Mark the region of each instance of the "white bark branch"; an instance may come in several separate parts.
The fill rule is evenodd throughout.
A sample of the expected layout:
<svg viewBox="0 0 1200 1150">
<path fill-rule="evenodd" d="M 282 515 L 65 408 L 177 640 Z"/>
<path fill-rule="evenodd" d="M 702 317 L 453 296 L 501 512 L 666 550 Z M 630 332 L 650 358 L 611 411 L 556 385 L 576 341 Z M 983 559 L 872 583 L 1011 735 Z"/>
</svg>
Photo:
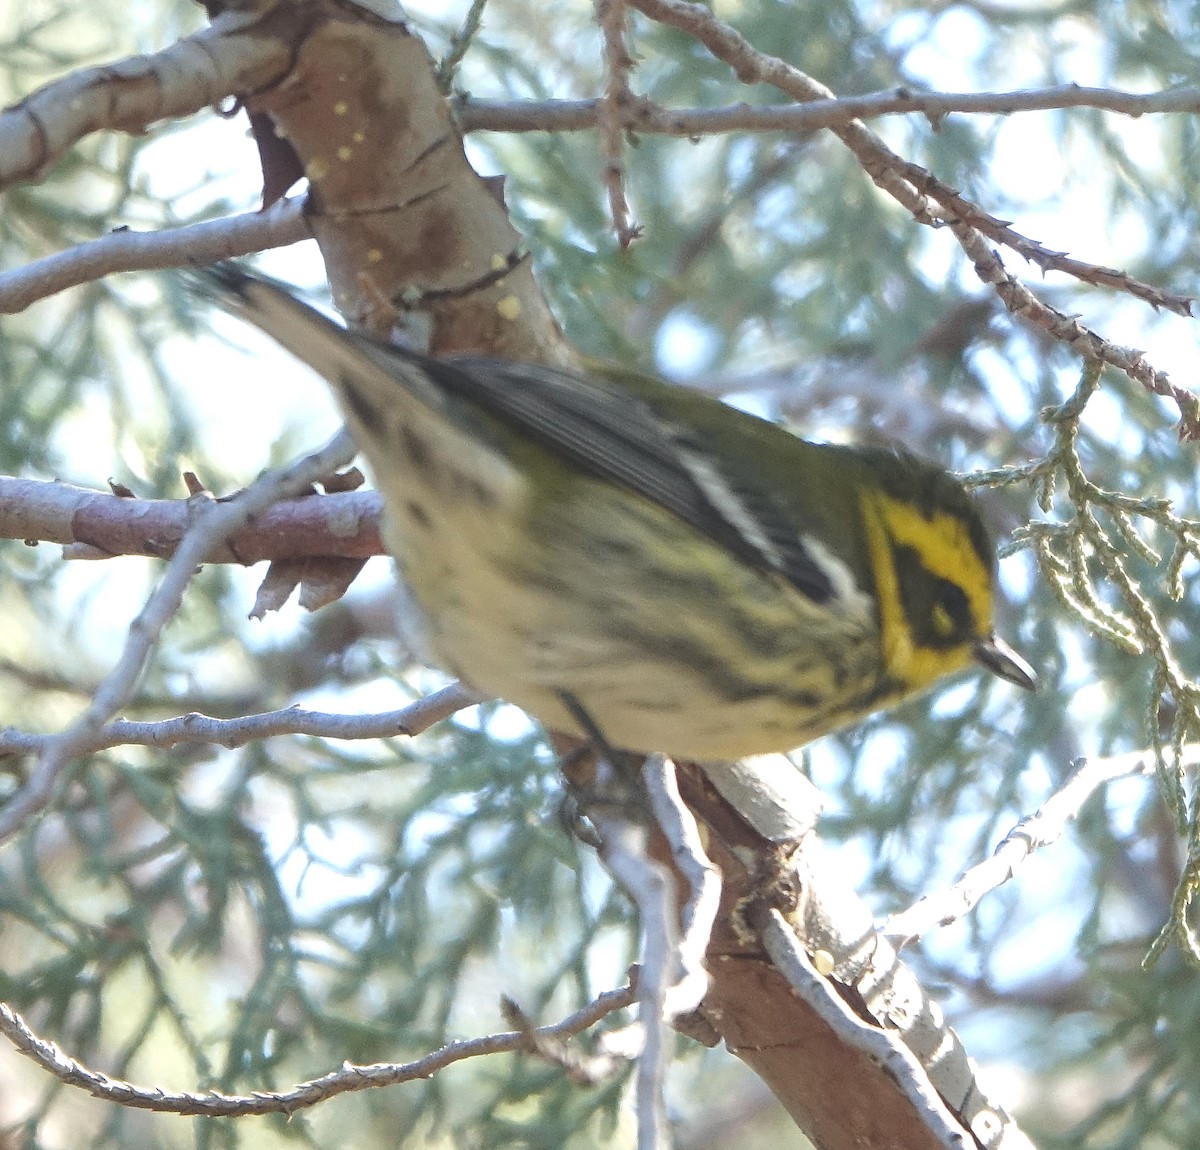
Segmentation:
<svg viewBox="0 0 1200 1150">
<path fill-rule="evenodd" d="M 304 202 L 300 197 L 280 201 L 267 210 L 151 232 L 116 230 L 96 239 L 0 274 L 0 314 L 16 314 L 39 300 L 75 286 L 95 281 L 114 272 L 174 268 L 190 264 L 207 264 L 288 245 L 311 238 L 310 228 L 303 214 Z"/>
<path fill-rule="evenodd" d="M 116 130 L 140 135 L 157 122 L 182 118 L 217 103 L 234 93 L 255 91 L 279 80 L 291 65 L 291 53 L 277 26 L 268 31 L 258 29 L 259 15 L 228 11 L 217 17 L 208 27 L 154 54 L 127 58 L 101 67 L 82 69 L 43 86 L 0 114 L 0 187 L 37 181 L 81 139 L 100 130 Z"/>
</svg>

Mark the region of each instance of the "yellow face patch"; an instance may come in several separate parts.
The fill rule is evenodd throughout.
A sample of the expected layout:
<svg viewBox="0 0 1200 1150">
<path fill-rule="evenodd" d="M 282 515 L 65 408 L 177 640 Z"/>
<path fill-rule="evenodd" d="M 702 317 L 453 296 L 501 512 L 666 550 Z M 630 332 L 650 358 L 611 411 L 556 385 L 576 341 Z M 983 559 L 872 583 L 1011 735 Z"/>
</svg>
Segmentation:
<svg viewBox="0 0 1200 1150">
<path fill-rule="evenodd" d="M 895 558 L 896 548 L 908 548 L 928 573 L 957 585 L 965 595 L 976 637 L 990 632 L 992 588 L 990 572 L 980 559 L 966 524 L 959 518 L 941 510 L 927 518 L 916 508 L 876 490 L 862 493 L 862 508 L 879 600 L 882 653 L 891 675 L 910 688 L 917 689 L 967 664 L 971 655 L 968 641 L 949 647 L 931 647 L 920 643 L 915 628 L 906 613 Z M 928 622 L 940 636 L 949 640 L 958 628 L 944 605 L 934 603 Z"/>
</svg>

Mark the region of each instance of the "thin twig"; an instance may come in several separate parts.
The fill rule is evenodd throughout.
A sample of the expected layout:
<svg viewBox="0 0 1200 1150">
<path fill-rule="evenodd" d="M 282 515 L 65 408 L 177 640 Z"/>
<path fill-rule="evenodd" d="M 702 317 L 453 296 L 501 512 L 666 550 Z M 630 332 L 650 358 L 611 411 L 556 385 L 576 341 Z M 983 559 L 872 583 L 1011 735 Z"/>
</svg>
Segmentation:
<svg viewBox="0 0 1200 1150">
<path fill-rule="evenodd" d="M 120 719 L 101 727 L 90 740 L 78 746 L 76 754 L 89 754 L 120 745 L 138 745 L 163 749 L 181 745 L 215 745 L 231 749 L 268 738 L 292 736 L 348 740 L 412 737 L 463 709 L 486 700 L 460 683 L 453 683 L 400 709 L 374 714 L 346 715 L 312 711 L 294 707 L 243 716 L 235 719 L 220 719 L 195 712 L 159 721 L 135 721 Z M 0 756 L 41 753 L 59 736 L 29 733 L 7 728 L 0 732 Z"/>
<path fill-rule="evenodd" d="M 1180 436 L 1185 439 L 1200 439 L 1200 399 L 1171 383 L 1165 374 L 1153 368 L 1138 351 L 1110 344 L 1072 319 L 1054 311 L 1020 286 L 1007 272 L 980 232 L 957 213 L 947 212 L 925 189 L 931 177 L 919 166 L 911 179 L 912 167 L 858 120 L 830 128 L 852 153 L 875 184 L 907 209 L 919 223 L 929 226 L 948 225 L 984 282 L 992 286 L 1010 310 L 1070 346 L 1080 355 L 1113 365 L 1152 392 L 1170 397 L 1181 412 Z M 768 83 L 799 101 L 833 100 L 835 93 L 788 62 L 757 50 L 747 39 L 704 6 L 685 0 L 626 0 L 649 18 L 677 28 L 701 42 L 714 56 L 728 64 L 743 83 Z"/>
<path fill-rule="evenodd" d="M 597 106 L 597 121 L 604 159 L 603 177 L 617 238 L 622 248 L 628 247 L 640 234 L 641 228 L 633 222 L 625 187 L 623 109 L 634 101 L 627 79 L 634 63 L 627 44 L 627 13 L 626 0 L 595 0 L 595 12 L 603 39 L 605 80 L 604 93 Z"/>
<path fill-rule="evenodd" d="M 436 67 L 436 75 L 440 89 L 448 95 L 451 93 L 457 71 L 482 25 L 483 13 L 488 0 L 472 0 L 470 7 L 460 27 L 451 37 L 445 54 Z"/>
<path fill-rule="evenodd" d="M 994 289 L 1009 311 L 1068 346 L 1084 360 L 1095 360 L 1115 367 L 1153 393 L 1171 399 L 1180 411 L 1180 439 L 1193 440 L 1200 438 L 1200 397 L 1172 383 L 1166 373 L 1155 369 L 1139 350 L 1113 344 L 1078 321 L 1075 317 L 1066 315 L 1042 301 L 1007 271 L 999 257 L 977 230 L 960 221 L 950 220 L 948 224 L 982 281 Z"/>
<path fill-rule="evenodd" d="M 515 1001 L 507 996 L 502 996 L 500 1006 L 505 1022 L 525 1036 L 527 1052 L 560 1069 L 576 1084 L 590 1088 L 611 1077 L 626 1064 L 626 1060 L 608 1055 L 593 1056 L 569 1044 L 569 1035 L 552 1036 L 538 1030 L 533 1021 Z"/>
<path fill-rule="evenodd" d="M 709 979 L 704 963 L 719 906 L 721 890 L 721 873 L 706 855 L 696 819 L 684 802 L 678 788 L 674 764 L 662 754 L 646 758 L 642 771 L 655 820 L 671 848 L 674 862 L 687 884 L 689 895 L 679 913 L 680 929 L 677 947 L 678 977 L 668 989 L 664 1005 L 664 1017 L 668 1022 L 697 1008 L 707 992 Z"/>
<path fill-rule="evenodd" d="M 1158 762 L 1152 750 L 1096 759 L 1079 759 L 1072 775 L 1035 813 L 1020 820 L 998 845 L 990 858 L 970 868 L 947 890 L 924 896 L 908 909 L 891 917 L 881 932 L 896 945 L 902 946 L 922 936 L 934 927 L 949 925 L 968 914 L 983 897 L 1013 878 L 1021 864 L 1035 851 L 1058 840 L 1069 822 L 1077 818 L 1083 805 L 1099 788 L 1116 779 L 1134 776 L 1154 776 Z M 1194 761 L 1200 761 L 1200 747 L 1189 748 Z"/>
<path fill-rule="evenodd" d="M 529 1042 L 526 1032 L 519 1030 L 451 1043 L 411 1063 L 344 1064 L 339 1069 L 284 1091 L 256 1091 L 248 1095 L 232 1095 L 216 1092 L 171 1092 L 112 1079 L 66 1055 L 56 1044 L 38 1036 L 11 1006 L 0 1002 L 0 1031 L 22 1052 L 67 1085 L 79 1088 L 97 1097 L 133 1108 L 207 1117 L 280 1113 L 289 1114 L 340 1094 L 423 1079 L 456 1062 L 483 1055 L 521 1050 Z M 636 991 L 628 986 L 602 994 L 582 1008 L 554 1025 L 537 1028 L 533 1034 L 553 1040 L 580 1033 L 610 1014 L 636 1002 Z"/>
<path fill-rule="evenodd" d="M 832 96 L 803 103 L 756 105 L 742 103 L 716 108 L 666 108 L 640 98 L 622 109 L 621 127 L 648 135 L 695 137 L 732 132 L 804 132 L 887 115 L 923 114 L 937 127 L 940 121 L 951 114 L 999 115 L 1073 108 L 1099 109 L 1134 117 L 1151 114 L 1200 114 L 1200 88 L 1189 87 L 1146 93 L 1068 85 L 1014 91 L 973 93 L 933 92 L 902 88 L 858 95 Z M 457 117 L 464 132 L 490 131 L 511 133 L 585 131 L 597 128 L 600 100 L 494 100 L 470 98 L 457 104 Z"/>
<path fill-rule="evenodd" d="M 897 169 L 917 189 L 942 205 L 949 221 L 966 226 L 997 242 L 1011 248 L 1024 258 L 1046 271 L 1057 271 L 1094 286 L 1105 286 L 1139 298 L 1156 308 L 1162 308 L 1185 317 L 1191 316 L 1192 300 L 1141 281 L 1122 271 L 1073 259 L 1062 252 L 1049 250 L 1040 243 L 1019 233 L 1006 222 L 987 213 L 921 166 L 897 157 Z"/>
<path fill-rule="evenodd" d="M 670 871 L 648 854 L 649 829 L 605 805 L 588 804 L 587 814 L 601 838 L 600 855 L 605 867 L 630 894 L 638 910 L 641 940 L 641 967 L 637 983 L 639 1013 L 637 1026 L 613 1036 L 616 1043 L 628 1042 L 635 1033 L 637 1041 L 620 1049 L 621 1055 L 638 1058 L 635 1092 L 639 1150 L 668 1150 L 670 1143 L 664 1100 L 664 1086 L 668 1052 L 669 1029 L 666 1019 L 667 989 L 677 981 L 678 930 L 674 910 L 674 882 Z M 614 1053 L 618 1047 L 609 1043 L 605 1049 Z"/>
</svg>

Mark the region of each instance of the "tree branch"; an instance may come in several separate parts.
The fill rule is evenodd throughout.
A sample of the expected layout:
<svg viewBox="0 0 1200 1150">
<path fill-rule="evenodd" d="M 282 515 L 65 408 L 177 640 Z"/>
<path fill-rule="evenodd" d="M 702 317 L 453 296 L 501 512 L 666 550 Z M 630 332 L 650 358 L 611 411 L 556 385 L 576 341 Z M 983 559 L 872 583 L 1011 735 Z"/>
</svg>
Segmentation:
<svg viewBox="0 0 1200 1150">
<path fill-rule="evenodd" d="M 963 93 L 916 91 L 906 87 L 854 96 L 831 96 L 799 104 L 750 105 L 743 103 L 717 108 L 666 108 L 637 96 L 621 107 L 621 128 L 649 135 L 688 137 L 733 132 L 801 132 L 843 126 L 854 121 L 896 114 L 924 114 L 935 129 L 948 114 L 999 115 L 1073 108 L 1091 108 L 1137 117 L 1149 114 L 1200 114 L 1200 88 L 1190 87 L 1147 93 L 1071 85 L 1003 92 Z M 502 100 L 471 99 L 458 101 L 455 111 L 463 132 L 489 131 L 505 133 L 587 131 L 597 129 L 602 100 Z"/>
<path fill-rule="evenodd" d="M 312 711 L 296 707 L 248 715 L 233 719 L 221 719 L 195 712 L 161 721 L 116 720 L 105 725 L 77 747 L 77 754 L 88 754 L 120 745 L 139 745 L 163 749 L 181 745 L 216 745 L 231 749 L 267 738 L 298 735 L 321 738 L 350 740 L 388 738 L 416 735 L 465 708 L 486 700 L 457 681 L 398 710 L 371 714 L 344 715 Z M 6 727 L 0 734 L 0 757 L 43 752 L 57 736 L 29 733 Z"/>
<path fill-rule="evenodd" d="M 0 476 L 0 538 L 62 544 L 67 559 L 102 559 L 124 554 L 166 558 L 175 554 L 194 519 L 197 505 L 195 497 L 184 500 L 147 500 L 94 491 L 63 483 Z M 365 558 L 386 554 L 379 532 L 381 505 L 378 493 L 368 490 L 299 495 L 280 501 L 248 517 L 246 525 L 232 533 L 216 535 L 198 562 L 252 564 L 266 560 L 325 558 Z M 216 501 L 219 506 L 227 506 L 236 496 Z"/>
<path fill-rule="evenodd" d="M 949 226 L 983 281 L 994 288 L 1008 309 L 1072 348 L 1079 354 L 1114 366 L 1151 391 L 1174 400 L 1181 413 L 1180 436 L 1185 439 L 1200 439 L 1200 398 L 1170 383 L 1165 373 L 1156 370 L 1135 350 L 1112 345 L 1074 320 L 1043 304 L 1004 270 L 999 258 L 985 243 L 980 227 L 987 226 L 1002 243 L 1020 242 L 1025 253 L 1043 249 L 972 205 L 969 213 L 962 212 L 963 200 L 947 210 L 932 193 L 947 199 L 948 190 L 923 169 L 902 159 L 858 120 L 830 128 L 852 153 L 875 184 L 908 210 L 917 221 L 928 226 Z M 627 0 L 649 18 L 677 28 L 700 42 L 717 58 L 728 64 L 743 83 L 768 83 L 801 102 L 836 99 L 832 91 L 786 61 L 760 51 L 730 25 L 716 18 L 708 9 L 685 0 Z M 1090 267 L 1090 281 L 1119 280 L 1124 291 L 1136 282 L 1110 270 L 1063 260 L 1060 253 L 1046 253 L 1056 261 L 1058 269 L 1078 276 L 1080 267 Z M 1147 293 L 1163 295 L 1147 285 L 1138 285 Z M 1167 306 L 1165 297 L 1153 301 L 1158 306 Z M 1184 315 L 1191 306 L 1183 301 Z"/>
<path fill-rule="evenodd" d="M 131 696 L 162 631 L 180 607 L 182 597 L 197 568 L 218 541 L 243 529 L 250 520 L 280 498 L 295 494 L 348 463 L 356 451 L 344 430 L 320 451 L 283 470 L 268 472 L 243 492 L 223 504 L 202 495 L 189 500 L 196 515 L 158 585 L 132 624 L 119 660 L 98 687 L 88 706 L 65 730 L 51 739 L 43 748 L 31 776 L 0 810 L 0 843 L 11 837 L 52 799 L 66 766 L 93 742 L 97 734 Z"/>
<path fill-rule="evenodd" d="M 814 966 L 792 926 L 779 910 L 768 910 L 759 926 L 767 953 L 790 987 L 822 1021 L 838 1035 L 840 1040 L 853 1046 L 888 1074 L 920 1117 L 921 1122 L 930 1139 L 945 1150 L 960 1150 L 965 1144 L 962 1128 L 965 1124 L 982 1146 L 1003 1146 L 1008 1150 L 1033 1150 L 1033 1145 L 1005 1113 L 984 1106 L 982 1097 L 971 1115 L 953 1111 L 931 1081 L 926 1067 L 906 1043 L 906 1036 L 864 1020 Z"/>
<path fill-rule="evenodd" d="M 423 1079 L 456 1062 L 489 1054 L 520 1051 L 530 1044 L 529 1032 L 520 1030 L 453 1042 L 422 1058 L 410 1063 L 343 1064 L 338 1070 L 300 1084 L 287 1091 L 256 1091 L 248 1095 L 232 1095 L 215 1092 L 170 1092 L 110 1078 L 65 1054 L 57 1045 L 37 1035 L 11 1006 L 0 1002 L 0 1030 L 16 1048 L 64 1084 L 78 1088 L 94 1096 L 126 1107 L 191 1116 L 228 1117 L 281 1113 L 286 1115 L 318 1104 L 336 1095 Z M 532 1031 L 537 1038 L 556 1039 L 580 1033 L 610 1014 L 636 1002 L 636 992 L 629 986 L 602 994 L 586 1006 L 557 1023 Z"/>
<path fill-rule="evenodd" d="M 174 268 L 192 263 L 206 264 L 293 244 L 312 237 L 304 213 L 304 199 L 298 197 L 281 201 L 262 211 L 151 232 L 122 229 L 0 274 L 0 314 L 16 314 L 33 303 L 71 287 L 92 282 L 114 272 Z"/>
<path fill-rule="evenodd" d="M 624 163 L 624 108 L 635 100 L 629 85 L 629 74 L 635 64 L 628 47 L 628 13 L 625 0 L 595 0 L 596 19 L 603 37 L 604 49 L 603 54 L 605 74 L 604 94 L 597 104 L 596 117 L 601 139 L 604 157 L 603 176 L 614 226 L 620 246 L 624 249 L 639 236 L 640 228 L 633 220 L 625 189 L 626 174 Z"/>
<path fill-rule="evenodd" d="M 1013 878 L 1022 863 L 1037 850 L 1058 840 L 1065 831 L 1067 823 L 1077 818 L 1083 805 L 1099 788 L 1116 779 L 1134 776 L 1154 776 L 1158 761 L 1152 750 L 1091 760 L 1078 759 L 1073 774 L 1035 813 L 1020 820 L 998 845 L 990 858 L 970 868 L 948 889 L 922 898 L 908 909 L 891 917 L 881 931 L 895 946 L 900 947 L 922 936 L 934 927 L 949 925 L 972 911 L 982 898 Z M 1200 761 L 1200 747 L 1187 747 L 1185 751 L 1190 766 Z"/>
<path fill-rule="evenodd" d="M 0 114 L 0 187 L 38 181 L 79 139 L 105 129 L 141 134 L 159 121 L 184 117 L 223 100 L 231 93 L 259 90 L 281 79 L 293 62 L 291 44 L 283 39 L 284 31 L 297 38 L 307 34 L 304 6 L 290 5 L 288 19 L 267 24 L 259 14 L 227 10 L 206 28 L 150 56 L 136 56 L 97 68 L 82 69 L 43 86 Z"/>
</svg>

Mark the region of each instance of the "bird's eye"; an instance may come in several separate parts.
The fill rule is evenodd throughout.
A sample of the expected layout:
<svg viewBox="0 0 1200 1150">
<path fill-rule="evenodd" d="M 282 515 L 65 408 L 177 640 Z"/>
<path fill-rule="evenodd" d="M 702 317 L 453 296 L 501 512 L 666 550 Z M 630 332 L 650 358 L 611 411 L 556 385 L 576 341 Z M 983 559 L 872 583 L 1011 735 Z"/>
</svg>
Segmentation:
<svg viewBox="0 0 1200 1150">
<path fill-rule="evenodd" d="M 948 639 L 965 634 L 970 629 L 972 622 L 969 602 L 965 593 L 958 585 L 946 580 L 938 580 L 930 615 L 934 630 L 940 637 Z"/>
<path fill-rule="evenodd" d="M 932 609 L 931 618 L 935 631 L 944 638 L 948 638 L 954 633 L 955 627 L 954 620 L 947 608 L 941 602 L 935 602 Z"/>
</svg>

